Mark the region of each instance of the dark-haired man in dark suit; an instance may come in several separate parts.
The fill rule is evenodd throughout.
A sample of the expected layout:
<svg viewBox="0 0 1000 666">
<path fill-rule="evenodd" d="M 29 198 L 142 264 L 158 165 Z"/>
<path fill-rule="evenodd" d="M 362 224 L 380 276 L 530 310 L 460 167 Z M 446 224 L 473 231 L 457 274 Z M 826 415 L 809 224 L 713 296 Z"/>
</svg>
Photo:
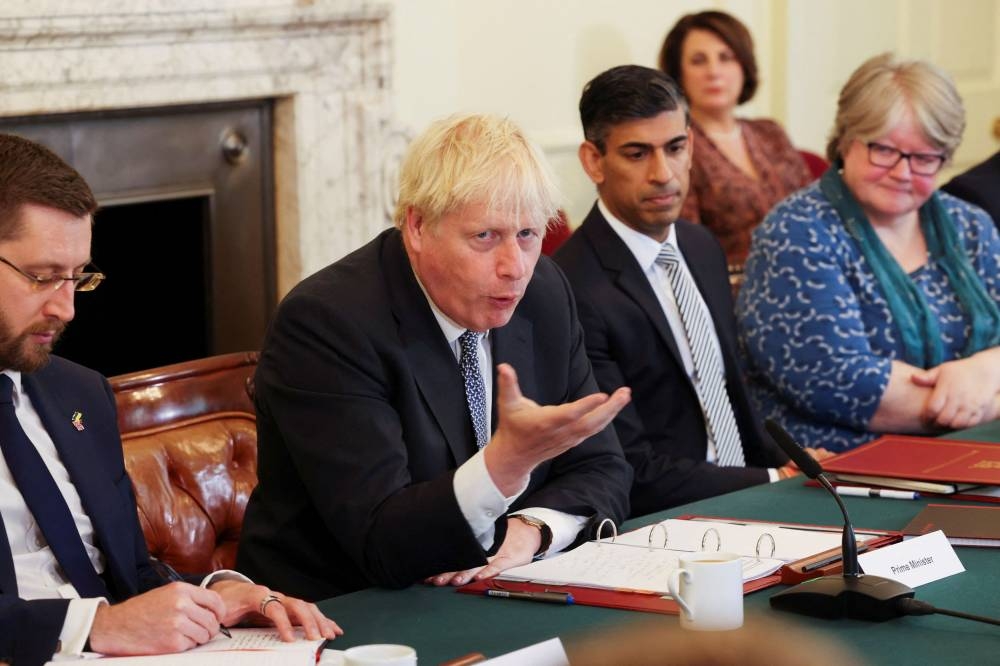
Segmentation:
<svg viewBox="0 0 1000 666">
<path fill-rule="evenodd" d="M 613 421 L 625 453 L 635 472 L 630 500 L 634 516 L 772 480 L 793 472 L 784 455 L 763 431 L 749 403 L 737 363 L 735 325 L 724 254 L 707 228 L 676 220 L 687 192 L 693 148 L 686 103 L 676 82 L 660 71 L 638 66 L 620 66 L 603 73 L 586 85 L 579 105 L 585 138 L 578 153 L 584 169 L 597 186 L 599 198 L 584 223 L 554 256 L 573 286 L 588 352 L 600 387 L 606 391 L 625 385 L 633 389 L 633 400 Z"/>
<path fill-rule="evenodd" d="M 152 565 L 138 520 L 131 483 L 125 469 L 113 395 L 107 382 L 100 374 L 50 354 L 52 346 L 74 314 L 74 291 L 91 291 L 105 277 L 89 266 L 92 216 L 97 204 L 87 184 L 78 173 L 48 149 L 20 137 L 0 133 L 0 311 L 0 662 L 32 666 L 62 655 L 79 654 L 84 647 L 108 654 L 152 654 L 180 651 L 210 640 L 221 628 L 246 619 L 273 622 L 286 640 L 294 639 L 289 620 L 302 625 L 309 636 L 334 638 L 341 630 L 312 604 L 270 591 L 231 571 L 217 574 L 198 584 L 169 581 Z"/>
<path fill-rule="evenodd" d="M 944 185 L 941 189 L 970 203 L 980 206 L 992 217 L 995 225 L 1000 229 L 1000 150 L 985 161 L 960 174 Z"/>
</svg>

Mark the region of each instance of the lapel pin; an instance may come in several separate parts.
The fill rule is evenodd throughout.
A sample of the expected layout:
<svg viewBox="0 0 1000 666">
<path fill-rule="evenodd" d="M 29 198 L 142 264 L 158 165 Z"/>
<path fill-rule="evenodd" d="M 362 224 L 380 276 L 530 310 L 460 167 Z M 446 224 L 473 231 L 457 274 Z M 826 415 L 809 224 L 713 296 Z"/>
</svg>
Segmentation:
<svg viewBox="0 0 1000 666">
<path fill-rule="evenodd" d="M 83 422 L 83 416 L 81 411 L 75 411 L 72 416 L 71 421 L 72 425 L 79 431 L 83 431 L 85 428 Z"/>
</svg>

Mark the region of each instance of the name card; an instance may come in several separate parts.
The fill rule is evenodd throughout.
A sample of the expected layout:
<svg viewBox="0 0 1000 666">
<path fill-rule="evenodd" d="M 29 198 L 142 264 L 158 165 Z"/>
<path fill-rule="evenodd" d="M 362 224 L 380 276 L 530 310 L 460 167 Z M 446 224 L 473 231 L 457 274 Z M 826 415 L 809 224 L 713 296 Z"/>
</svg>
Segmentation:
<svg viewBox="0 0 1000 666">
<path fill-rule="evenodd" d="M 860 555 L 858 559 L 865 573 L 893 579 L 912 588 L 966 571 L 953 548 L 942 531 L 938 530 L 922 536 L 914 538 Z"/>
<path fill-rule="evenodd" d="M 556 637 L 483 662 L 481 666 L 521 666 L 526 663 L 535 666 L 569 666 L 569 661 L 560 639 Z"/>
</svg>

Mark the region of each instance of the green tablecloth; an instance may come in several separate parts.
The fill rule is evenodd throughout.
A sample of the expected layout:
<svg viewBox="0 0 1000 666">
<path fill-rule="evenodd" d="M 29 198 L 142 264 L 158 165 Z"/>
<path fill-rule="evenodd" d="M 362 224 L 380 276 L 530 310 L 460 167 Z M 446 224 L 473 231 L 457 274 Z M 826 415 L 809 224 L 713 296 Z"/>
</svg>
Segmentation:
<svg viewBox="0 0 1000 666">
<path fill-rule="evenodd" d="M 566 642 L 618 624 L 650 619 L 650 614 L 580 606 L 562 606 L 487 598 L 457 593 L 453 590 L 418 585 L 402 591 L 371 589 L 321 602 L 320 607 L 343 626 L 347 632 L 330 647 L 344 648 L 361 644 L 384 642 L 409 644 L 417 649 L 421 664 L 430 665 L 474 651 L 494 656 L 558 635 Z M 868 657 L 872 664 L 1000 664 L 1000 627 L 943 616 L 901 617 L 882 624 L 847 620 L 827 621 L 801 617 L 801 624 L 834 636 Z M 841 524 L 841 517 L 833 499 L 821 489 L 804 486 L 800 478 L 761 486 L 687 505 L 627 523 L 626 528 L 688 513 L 727 517 L 814 523 Z M 917 588 L 917 597 L 940 607 L 1000 618 L 1000 549 L 956 548 L 967 572 Z M 928 502 L 844 497 L 853 521 L 857 528 L 900 529 Z M 775 587 L 746 596 L 746 612 L 778 615 L 789 620 L 795 617 L 769 609 L 768 597 L 783 587 Z M 991 424 L 956 435 L 969 439 L 1000 440 L 1000 424 Z M 677 616 L 661 616 L 664 623 L 677 624 Z"/>
</svg>

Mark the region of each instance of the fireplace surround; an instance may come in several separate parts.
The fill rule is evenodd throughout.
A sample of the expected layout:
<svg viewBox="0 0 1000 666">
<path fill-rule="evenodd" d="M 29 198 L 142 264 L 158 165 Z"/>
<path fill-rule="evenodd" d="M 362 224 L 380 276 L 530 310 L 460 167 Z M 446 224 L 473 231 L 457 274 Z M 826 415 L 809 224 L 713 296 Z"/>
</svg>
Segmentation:
<svg viewBox="0 0 1000 666">
<path fill-rule="evenodd" d="M 390 181 L 408 136 L 392 120 L 389 8 L 355 0 L 272 0 L 211 2 L 134 0 L 80 4 L 48 1 L 12 3 L 19 16 L 4 8 L 0 21 L 0 118 L 232 102 L 266 99 L 273 105 L 273 162 L 276 295 L 280 296 L 305 276 L 360 246 L 388 224 Z"/>
</svg>

